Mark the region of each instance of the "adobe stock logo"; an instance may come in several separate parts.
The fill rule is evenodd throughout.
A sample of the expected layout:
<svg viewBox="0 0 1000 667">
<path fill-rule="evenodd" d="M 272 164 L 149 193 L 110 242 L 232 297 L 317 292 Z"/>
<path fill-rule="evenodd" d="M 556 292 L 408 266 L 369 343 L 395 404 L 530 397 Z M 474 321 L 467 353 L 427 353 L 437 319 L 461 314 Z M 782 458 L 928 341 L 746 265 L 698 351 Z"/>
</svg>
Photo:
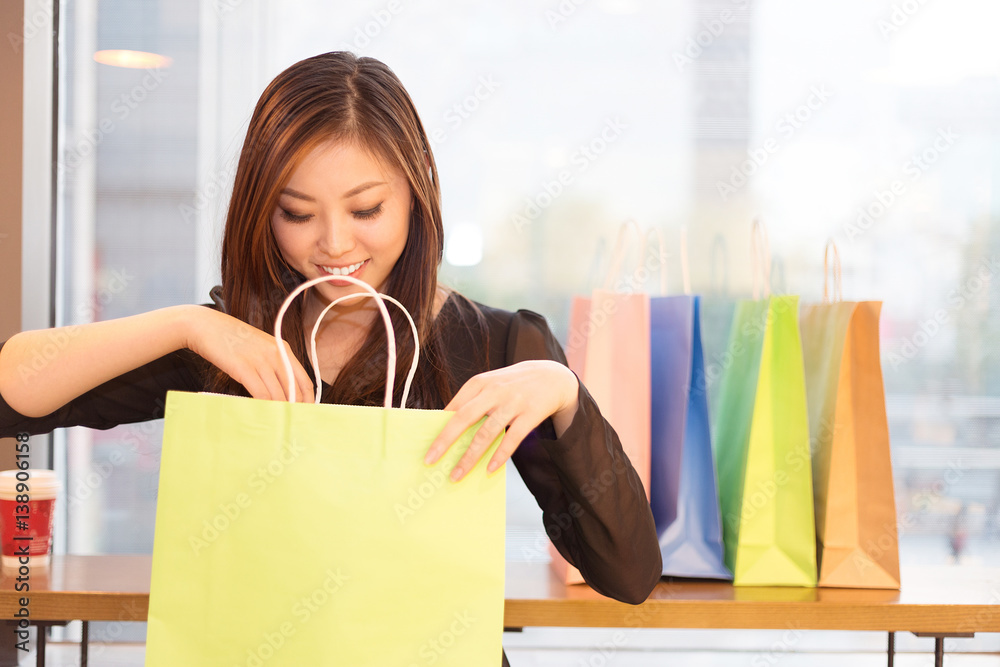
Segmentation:
<svg viewBox="0 0 1000 667">
<path fill-rule="evenodd" d="M 485 102 L 491 98 L 501 85 L 492 74 L 479 76 L 473 90 L 459 101 L 453 104 L 443 115 L 443 120 L 447 125 L 447 129 L 438 127 L 427 130 L 428 139 L 435 148 L 445 143 L 449 136 L 449 131 L 453 132 L 457 130 L 481 108 Z"/>
<path fill-rule="evenodd" d="M 872 193 L 872 200 L 856 209 L 854 221 L 843 226 L 848 241 L 852 243 L 872 228 L 878 220 L 885 216 L 893 205 L 907 194 L 910 184 L 917 183 L 923 176 L 938 160 L 954 146 L 960 135 L 949 126 L 945 128 L 939 128 L 933 140 L 921 150 L 913 153 L 901 168 L 903 178 L 896 178 L 884 189 L 875 188 Z"/>
<path fill-rule="evenodd" d="M 958 313 L 967 306 L 980 300 L 989 293 L 989 288 L 995 277 L 1000 271 L 1000 257 L 991 256 L 981 260 L 964 280 L 948 293 L 949 308 L 939 308 L 929 317 L 920 321 L 916 331 L 901 340 L 898 348 L 885 354 L 891 368 L 895 370 L 914 359 L 937 335 L 945 325 L 957 321 Z"/>
<path fill-rule="evenodd" d="M 901 3 L 893 3 L 891 12 L 887 18 L 882 18 L 877 21 L 876 25 L 883 39 L 887 41 L 911 20 L 927 2 L 927 0 L 905 0 Z"/>
<path fill-rule="evenodd" d="M 113 118 L 105 114 L 93 127 L 84 130 L 68 141 L 61 158 L 57 163 L 57 173 L 62 176 L 78 167 L 90 156 L 96 152 L 97 148 L 105 139 L 116 131 L 118 124 L 124 122 L 162 83 L 169 73 L 160 67 L 147 69 L 140 82 L 114 99 L 109 108 Z"/>
<path fill-rule="evenodd" d="M 524 227 L 536 221 L 555 201 L 564 191 L 574 184 L 578 175 L 586 171 L 622 134 L 630 126 L 617 117 L 607 119 L 599 133 L 586 142 L 581 144 L 570 158 L 570 163 L 577 169 L 563 169 L 551 178 L 544 181 L 534 195 L 524 199 L 524 205 L 519 212 L 514 215 L 511 220 L 516 230 L 520 233 Z"/>
<path fill-rule="evenodd" d="M 758 147 L 747 149 L 747 158 L 737 165 L 733 165 L 728 179 L 716 181 L 716 189 L 721 201 L 725 202 L 747 184 L 752 176 L 770 160 L 772 156 L 780 150 L 782 143 L 788 144 L 799 130 L 805 126 L 816 113 L 822 109 L 834 94 L 822 83 L 810 87 L 808 96 L 803 102 L 787 112 L 777 120 L 774 126 L 776 134 L 768 137 Z"/>
</svg>

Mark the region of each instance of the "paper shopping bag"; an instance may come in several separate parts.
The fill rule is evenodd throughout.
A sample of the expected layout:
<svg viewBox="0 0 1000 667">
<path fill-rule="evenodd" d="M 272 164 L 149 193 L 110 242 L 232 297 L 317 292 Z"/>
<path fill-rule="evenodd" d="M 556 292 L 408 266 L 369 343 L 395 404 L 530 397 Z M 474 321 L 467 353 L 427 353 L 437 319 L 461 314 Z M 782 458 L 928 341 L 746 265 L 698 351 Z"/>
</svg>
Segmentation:
<svg viewBox="0 0 1000 667">
<path fill-rule="evenodd" d="M 170 392 L 167 401 L 153 559 L 146 664 L 153 667 L 244 665 L 290 666 L 317 665 L 493 665 L 501 659 L 504 591 L 505 471 L 485 474 L 485 457 L 463 481 L 453 484 L 447 475 L 471 440 L 471 429 L 435 467 L 422 464 L 424 455 L 451 415 L 442 411 L 278 402 L 227 396 Z"/>
<path fill-rule="evenodd" d="M 664 575 L 687 577 L 732 579 L 732 574 L 725 565 L 715 467 L 713 461 L 700 323 L 699 300 L 698 296 L 670 296 L 651 299 L 651 459 L 650 501 L 660 543 Z"/>
<path fill-rule="evenodd" d="M 738 303 L 728 343 L 732 361 L 721 379 L 719 411 L 715 418 L 716 455 L 726 563 L 734 572 L 734 585 L 768 585 L 815 586 L 817 581 L 809 432 L 802 350 L 798 325 L 798 296 L 775 296 Z"/>
<path fill-rule="evenodd" d="M 728 340 L 732 325 L 732 321 L 738 299 L 732 297 L 728 283 L 728 256 L 724 237 L 716 235 L 711 247 L 711 259 L 710 266 L 711 286 L 709 292 L 701 295 L 699 302 L 701 334 L 705 365 L 705 381 L 707 389 L 710 414 L 717 414 L 719 406 L 719 393 L 721 376 L 730 364 L 732 354 L 727 348 Z"/>
<path fill-rule="evenodd" d="M 644 293 L 619 293 L 607 290 L 595 290 L 590 298 L 575 297 L 572 306 L 567 360 L 596 401 L 602 413 L 618 434 L 624 450 L 648 492 L 649 488 L 650 437 L 649 433 L 650 407 L 649 403 L 650 385 L 649 296 Z"/>
<path fill-rule="evenodd" d="M 838 301 L 804 306 L 800 317 L 813 455 L 812 459 L 820 586 L 900 589 L 897 523 L 884 390 L 879 353 L 879 302 L 846 302 Z"/>
<path fill-rule="evenodd" d="M 623 236 L 620 232 L 605 289 L 594 290 L 590 297 L 575 297 L 572 302 L 566 353 L 569 366 L 578 376 L 596 401 L 603 415 L 618 434 L 624 451 L 642 481 L 648 497 L 650 476 L 650 376 L 649 297 L 647 293 L 614 291 L 611 286 L 624 255 Z M 570 584 L 583 583 L 583 578 L 577 569 L 569 565 L 550 542 L 549 549 L 553 569 L 564 582 Z"/>
</svg>

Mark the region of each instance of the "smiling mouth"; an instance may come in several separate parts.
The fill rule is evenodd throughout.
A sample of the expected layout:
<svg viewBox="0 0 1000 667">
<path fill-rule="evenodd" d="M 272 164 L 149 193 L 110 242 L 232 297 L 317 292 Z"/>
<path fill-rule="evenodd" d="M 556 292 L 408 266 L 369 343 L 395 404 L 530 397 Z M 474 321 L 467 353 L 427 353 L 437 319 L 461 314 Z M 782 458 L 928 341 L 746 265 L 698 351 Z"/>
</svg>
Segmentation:
<svg viewBox="0 0 1000 667">
<path fill-rule="evenodd" d="M 322 271 L 329 275 L 340 276 L 352 275 L 358 271 L 367 264 L 369 260 L 365 260 L 345 267 L 329 267 L 321 265 L 317 265 Z"/>
</svg>

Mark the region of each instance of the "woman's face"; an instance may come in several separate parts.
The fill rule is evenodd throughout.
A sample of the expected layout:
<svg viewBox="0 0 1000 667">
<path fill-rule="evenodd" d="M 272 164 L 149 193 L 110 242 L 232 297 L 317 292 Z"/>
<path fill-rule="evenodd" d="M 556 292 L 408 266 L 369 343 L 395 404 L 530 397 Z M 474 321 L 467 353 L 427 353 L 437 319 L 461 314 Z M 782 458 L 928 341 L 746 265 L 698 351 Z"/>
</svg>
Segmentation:
<svg viewBox="0 0 1000 667">
<path fill-rule="evenodd" d="M 393 267 L 401 255 L 407 241 L 412 198 L 408 182 L 401 170 L 386 164 L 352 143 L 328 141 L 319 145 L 302 160 L 281 192 L 271 219 L 277 245 L 285 260 L 308 280 L 325 275 L 350 275 L 381 291 Z M 315 291 L 327 302 L 362 289 L 343 280 L 319 284 Z"/>
</svg>

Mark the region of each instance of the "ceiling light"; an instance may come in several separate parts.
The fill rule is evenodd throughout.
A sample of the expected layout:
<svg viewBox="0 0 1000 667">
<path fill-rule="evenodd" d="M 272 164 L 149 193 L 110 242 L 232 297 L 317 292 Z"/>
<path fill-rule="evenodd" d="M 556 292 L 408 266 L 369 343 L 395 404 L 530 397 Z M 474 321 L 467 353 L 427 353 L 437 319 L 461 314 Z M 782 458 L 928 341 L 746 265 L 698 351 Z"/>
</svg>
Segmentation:
<svg viewBox="0 0 1000 667">
<path fill-rule="evenodd" d="M 139 69 L 151 69 L 167 67 L 172 63 L 172 58 L 154 53 L 130 50 L 102 50 L 94 53 L 94 60 L 103 64 L 119 67 Z"/>
</svg>

